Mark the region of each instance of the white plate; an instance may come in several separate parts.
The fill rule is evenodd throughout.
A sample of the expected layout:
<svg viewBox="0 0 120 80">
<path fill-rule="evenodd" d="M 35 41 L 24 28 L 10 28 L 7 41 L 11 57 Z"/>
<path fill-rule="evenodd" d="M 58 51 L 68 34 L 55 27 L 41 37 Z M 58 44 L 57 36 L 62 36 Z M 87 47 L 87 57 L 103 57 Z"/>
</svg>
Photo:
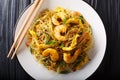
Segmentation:
<svg viewBox="0 0 120 80">
<path fill-rule="evenodd" d="M 42 10 L 46 8 L 53 9 L 58 6 L 59 6 L 72 10 L 78 11 L 82 13 L 84 17 L 90 24 L 92 28 L 94 40 L 94 46 L 90 52 L 89 55 L 91 59 L 91 61 L 80 70 L 73 73 L 65 74 L 59 74 L 55 72 L 47 70 L 45 67 L 40 64 L 37 63 L 34 58 L 30 52 L 30 51 L 26 46 L 24 40 L 17 54 L 17 57 L 20 63 L 26 72 L 35 79 L 40 80 L 83 80 L 87 78 L 91 75 L 93 74 L 100 64 L 103 58 L 105 52 L 106 46 L 106 36 L 104 26 L 100 18 L 93 8 L 83 1 L 81 0 L 45 0 L 45 1 L 41 9 Z M 16 31 L 16 36 L 21 27 L 21 25 L 23 22 L 31 7 L 28 7 L 21 16 L 16 26 L 17 26 Z"/>
</svg>

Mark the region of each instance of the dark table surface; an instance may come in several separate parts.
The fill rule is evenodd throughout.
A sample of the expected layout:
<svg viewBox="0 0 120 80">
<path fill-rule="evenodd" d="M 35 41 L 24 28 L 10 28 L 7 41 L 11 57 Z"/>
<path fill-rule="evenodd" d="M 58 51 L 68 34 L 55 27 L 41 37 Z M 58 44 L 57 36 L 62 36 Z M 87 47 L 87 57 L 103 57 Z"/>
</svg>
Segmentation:
<svg viewBox="0 0 120 80">
<path fill-rule="evenodd" d="M 87 80 L 97 80 L 101 79 L 102 80 L 107 79 L 114 80 L 118 80 L 117 77 L 120 80 L 120 42 L 120 0 L 84 0 L 94 8 L 100 16 L 104 24 L 106 30 L 107 38 L 107 46 L 104 58 L 98 69 L 96 70 L 94 74 L 90 76 Z M 35 80 L 27 74 L 23 69 L 16 58 L 13 60 L 7 59 L 6 56 L 13 42 L 15 29 L 15 24 L 19 16 L 25 7 L 29 5 L 33 0 L 0 0 L 0 80 Z M 68 1 L 69 3 L 69 0 Z"/>
</svg>

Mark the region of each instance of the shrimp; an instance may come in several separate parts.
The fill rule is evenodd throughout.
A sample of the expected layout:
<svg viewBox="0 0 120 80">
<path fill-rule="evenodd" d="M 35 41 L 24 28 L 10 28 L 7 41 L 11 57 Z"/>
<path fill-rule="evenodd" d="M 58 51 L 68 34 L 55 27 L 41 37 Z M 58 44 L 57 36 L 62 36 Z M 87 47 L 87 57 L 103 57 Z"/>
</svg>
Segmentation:
<svg viewBox="0 0 120 80">
<path fill-rule="evenodd" d="M 81 51 L 80 49 L 77 49 L 72 57 L 70 53 L 63 53 L 63 58 L 66 63 L 72 63 L 76 60 L 79 55 L 80 55 Z"/>
<path fill-rule="evenodd" d="M 57 61 L 59 59 L 59 55 L 57 51 L 55 49 L 49 48 L 45 50 L 42 52 L 42 54 L 44 57 L 49 56 L 50 56 L 51 60 L 53 61 Z"/>
<path fill-rule="evenodd" d="M 67 26 L 63 25 L 58 25 L 60 26 L 56 26 L 54 30 L 54 35 L 56 39 L 62 41 L 66 41 L 67 39 L 65 35 L 64 36 L 65 32 L 66 34 Z M 63 34 L 63 35 L 62 36 L 62 34 Z"/>
<path fill-rule="evenodd" d="M 61 12 L 57 13 L 52 16 L 52 23 L 55 25 L 61 25 L 61 24 L 64 20 L 65 18 L 66 20 L 67 15 L 65 13 Z"/>
</svg>

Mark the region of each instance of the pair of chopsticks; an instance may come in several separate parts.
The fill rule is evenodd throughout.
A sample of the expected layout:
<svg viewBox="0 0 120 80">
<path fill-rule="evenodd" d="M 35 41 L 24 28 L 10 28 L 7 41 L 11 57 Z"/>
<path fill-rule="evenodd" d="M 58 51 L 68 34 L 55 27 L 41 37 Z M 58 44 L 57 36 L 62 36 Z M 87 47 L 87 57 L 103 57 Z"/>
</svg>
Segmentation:
<svg viewBox="0 0 120 80">
<path fill-rule="evenodd" d="M 37 14 L 39 11 L 41 7 L 41 5 L 42 5 L 44 0 L 35 0 L 28 14 L 28 15 L 22 25 L 22 27 L 19 32 L 14 42 L 13 43 L 11 48 L 7 56 L 8 59 L 12 53 L 12 56 L 11 59 L 13 59 L 14 58 L 17 51 L 21 44 L 24 39 L 25 35 L 26 35 L 29 28 L 28 26 L 26 30 L 25 27 L 27 26 L 25 25 L 30 26 L 37 15 Z M 23 30 L 25 30 L 22 38 L 21 37 L 20 35 L 22 34 Z M 13 55 L 12 52 L 13 50 L 14 49 L 15 49 Z M 21 39 L 22 40 L 18 41 L 19 39 L 20 37 Z M 17 43 L 18 42 L 18 45 Z"/>
</svg>

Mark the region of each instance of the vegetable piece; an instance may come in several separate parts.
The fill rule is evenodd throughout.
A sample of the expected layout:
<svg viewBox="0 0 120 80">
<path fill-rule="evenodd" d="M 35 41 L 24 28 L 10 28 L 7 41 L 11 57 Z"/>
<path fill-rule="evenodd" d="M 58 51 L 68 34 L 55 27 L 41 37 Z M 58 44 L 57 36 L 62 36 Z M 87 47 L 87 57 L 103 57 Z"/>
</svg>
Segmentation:
<svg viewBox="0 0 120 80">
<path fill-rule="evenodd" d="M 62 70 L 64 71 L 60 71 L 59 73 L 64 74 L 66 74 L 70 72 L 66 70 Z"/>
<path fill-rule="evenodd" d="M 64 18 L 63 23 L 65 26 L 67 19 L 67 18 Z"/>
<path fill-rule="evenodd" d="M 65 66 L 65 62 L 63 61 L 61 61 L 60 64 L 61 66 Z"/>
<path fill-rule="evenodd" d="M 92 29 L 90 25 L 89 24 L 89 28 L 88 28 L 90 33 L 92 34 Z"/>
<path fill-rule="evenodd" d="M 30 46 L 30 50 L 31 54 L 33 54 L 33 50 Z"/>
<path fill-rule="evenodd" d="M 46 45 L 52 45 L 56 44 L 56 41 L 54 40 L 50 40 L 52 41 L 46 42 Z"/>
<path fill-rule="evenodd" d="M 57 68 L 57 72 L 63 74 L 65 74 L 70 73 L 68 72 L 70 71 L 66 70 L 66 66 L 60 66 Z"/>
<path fill-rule="evenodd" d="M 82 24 L 84 24 L 84 21 L 83 16 L 79 16 L 80 21 L 81 19 Z"/>
<path fill-rule="evenodd" d="M 61 43 L 60 48 L 62 48 L 66 45 L 64 43 Z"/>
</svg>

